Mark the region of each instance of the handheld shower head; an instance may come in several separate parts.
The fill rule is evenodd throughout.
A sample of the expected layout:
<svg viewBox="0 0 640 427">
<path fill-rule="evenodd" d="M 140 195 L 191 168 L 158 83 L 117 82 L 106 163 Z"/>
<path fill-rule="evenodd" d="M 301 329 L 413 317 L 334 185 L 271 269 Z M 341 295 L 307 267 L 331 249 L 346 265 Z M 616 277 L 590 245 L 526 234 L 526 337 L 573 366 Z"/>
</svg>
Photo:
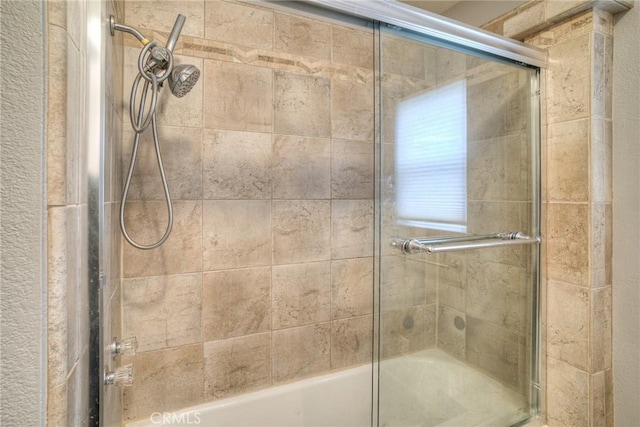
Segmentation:
<svg viewBox="0 0 640 427">
<path fill-rule="evenodd" d="M 194 87 L 200 76 L 200 70 L 193 65 L 183 64 L 185 65 L 178 65 L 174 67 L 169 77 L 169 88 L 174 95 L 179 98 L 184 96 Z"/>
</svg>

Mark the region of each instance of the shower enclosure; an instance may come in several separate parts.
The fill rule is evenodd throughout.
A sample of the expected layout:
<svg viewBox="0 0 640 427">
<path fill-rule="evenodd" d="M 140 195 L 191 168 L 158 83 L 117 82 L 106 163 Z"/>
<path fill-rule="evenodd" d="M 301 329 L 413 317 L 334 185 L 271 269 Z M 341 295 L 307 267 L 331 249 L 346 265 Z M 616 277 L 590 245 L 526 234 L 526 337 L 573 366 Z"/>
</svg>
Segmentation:
<svg viewBox="0 0 640 427">
<path fill-rule="evenodd" d="M 324 0 L 302 2 L 208 1 L 174 2 L 125 1 L 116 20 L 164 42 L 177 14 L 188 17 L 173 55 L 176 64 L 194 64 L 203 74 L 187 98 L 158 97 L 158 128 L 175 220 L 171 236 L 158 248 L 142 251 L 112 236 L 104 238 L 123 263 L 108 291 L 118 301 L 100 311 L 112 319 L 95 322 L 103 346 L 136 336 L 137 354 L 111 356 L 108 349 L 93 352 L 92 372 L 133 364 L 134 385 L 122 389 L 122 423 L 136 426 L 166 424 L 295 426 L 518 425 L 538 415 L 540 398 L 538 316 L 540 178 L 538 78 L 546 57 L 539 51 L 396 2 Z M 166 229 L 166 209 L 151 140 L 142 137 L 137 168 L 132 173 L 125 221 L 134 241 L 158 242 Z M 137 71 L 138 43 L 125 37 L 121 42 L 125 95 Z M 113 420 L 119 392 L 115 384 L 101 386 L 101 400 L 90 400 L 103 420 Z M 112 166 L 123 175 L 134 133 L 123 123 L 121 164 Z M 119 198 L 113 195 L 110 214 L 99 216 L 100 229 L 114 230 Z M 107 262 L 105 248 L 95 262 Z"/>
</svg>

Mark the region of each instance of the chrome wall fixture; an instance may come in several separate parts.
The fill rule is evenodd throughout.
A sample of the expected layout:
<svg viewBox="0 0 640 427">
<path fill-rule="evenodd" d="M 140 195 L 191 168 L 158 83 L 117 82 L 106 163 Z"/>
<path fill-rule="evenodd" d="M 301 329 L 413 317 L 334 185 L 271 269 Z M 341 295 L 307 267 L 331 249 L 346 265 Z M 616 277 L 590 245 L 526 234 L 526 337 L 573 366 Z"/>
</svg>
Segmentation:
<svg viewBox="0 0 640 427">
<path fill-rule="evenodd" d="M 186 20 L 184 16 L 179 14 L 176 20 L 165 47 L 159 45 L 155 42 L 148 39 L 139 31 L 134 28 L 121 24 L 116 23 L 114 17 L 110 16 L 110 26 L 111 36 L 115 35 L 115 31 L 121 31 L 135 36 L 140 42 L 144 46 L 138 58 L 138 74 L 133 83 L 130 100 L 130 119 L 135 135 L 130 164 L 122 195 L 120 210 L 120 228 L 125 239 L 134 247 L 145 250 L 157 248 L 164 243 L 169 236 L 173 225 L 173 211 L 170 193 L 161 156 L 156 118 L 158 93 L 164 82 L 168 81 L 170 91 L 177 97 L 183 97 L 190 91 L 199 79 L 200 72 L 194 65 L 186 65 L 174 66 L 173 52 L 182 29 Z M 135 241 L 127 232 L 125 220 L 126 203 L 135 167 L 141 134 L 149 128 L 151 126 L 156 155 L 166 203 L 168 218 L 166 229 L 162 237 L 154 243 L 148 244 L 142 244 Z M 144 80 L 140 102 L 136 104 L 139 85 Z M 151 89 L 151 98 L 145 118 L 145 109 L 149 89 Z"/>
<path fill-rule="evenodd" d="M 421 239 L 401 239 L 392 241 L 391 246 L 395 248 L 401 249 L 404 254 L 414 254 L 421 253 L 434 254 L 444 252 L 459 251 L 471 249 L 488 248 L 504 246 L 534 244 L 540 243 L 540 237 L 531 237 L 521 232 L 504 232 L 485 235 L 476 235 L 456 237 L 441 237 Z"/>
</svg>

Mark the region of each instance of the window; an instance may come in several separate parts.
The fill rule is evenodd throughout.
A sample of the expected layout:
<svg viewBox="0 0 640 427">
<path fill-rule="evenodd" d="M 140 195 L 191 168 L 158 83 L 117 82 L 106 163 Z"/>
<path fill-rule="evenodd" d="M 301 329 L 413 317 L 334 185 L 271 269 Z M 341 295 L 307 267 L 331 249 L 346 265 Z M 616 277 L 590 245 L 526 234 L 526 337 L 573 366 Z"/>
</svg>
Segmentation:
<svg viewBox="0 0 640 427">
<path fill-rule="evenodd" d="M 396 112 L 396 212 L 399 222 L 408 225 L 445 231 L 466 232 L 467 192 L 467 133 L 466 82 L 462 80 L 407 98 L 399 102 Z"/>
</svg>

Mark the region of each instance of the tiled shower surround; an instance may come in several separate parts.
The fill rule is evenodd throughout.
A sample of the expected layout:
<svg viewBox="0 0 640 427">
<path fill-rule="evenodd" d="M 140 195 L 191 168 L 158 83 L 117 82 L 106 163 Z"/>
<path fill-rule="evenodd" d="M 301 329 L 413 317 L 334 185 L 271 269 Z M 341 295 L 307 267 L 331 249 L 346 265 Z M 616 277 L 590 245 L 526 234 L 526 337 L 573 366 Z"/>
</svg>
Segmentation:
<svg viewBox="0 0 640 427">
<path fill-rule="evenodd" d="M 124 392 L 124 420 L 129 420 L 291 381 L 372 361 L 373 215 L 373 30 L 342 26 L 233 2 L 127 2 L 124 21 L 163 43 L 178 12 L 188 17 L 176 51 L 176 62 L 195 64 L 203 74 L 191 93 L 178 100 L 164 90 L 159 103 L 159 134 L 176 216 L 172 233 L 162 248 L 142 252 L 123 242 L 123 336 L 137 336 L 140 353 L 124 362 L 135 362 L 135 385 Z M 166 210 L 150 138 L 145 135 L 131 190 L 126 217 L 131 236 L 144 243 L 157 239 L 165 229 Z M 133 80 L 140 47 L 127 36 L 125 51 L 125 98 Z M 125 123 L 123 171 L 127 165 L 134 132 Z"/>
</svg>

